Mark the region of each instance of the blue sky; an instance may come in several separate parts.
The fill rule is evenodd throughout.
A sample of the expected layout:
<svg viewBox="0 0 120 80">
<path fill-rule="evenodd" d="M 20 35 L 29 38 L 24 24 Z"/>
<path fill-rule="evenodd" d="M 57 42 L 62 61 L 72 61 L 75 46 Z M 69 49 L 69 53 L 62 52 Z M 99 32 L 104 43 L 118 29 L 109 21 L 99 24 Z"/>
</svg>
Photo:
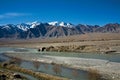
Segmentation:
<svg viewBox="0 0 120 80">
<path fill-rule="evenodd" d="M 11 23 L 16 24 L 26 22 L 38 21 L 43 22 L 59 21 L 70 22 L 74 24 L 80 24 L 78 23 L 84 24 L 88 24 L 93 25 L 97 24 L 99 25 L 103 25 L 107 23 L 120 23 L 120 0 L 0 0 L 0 25 Z"/>
</svg>

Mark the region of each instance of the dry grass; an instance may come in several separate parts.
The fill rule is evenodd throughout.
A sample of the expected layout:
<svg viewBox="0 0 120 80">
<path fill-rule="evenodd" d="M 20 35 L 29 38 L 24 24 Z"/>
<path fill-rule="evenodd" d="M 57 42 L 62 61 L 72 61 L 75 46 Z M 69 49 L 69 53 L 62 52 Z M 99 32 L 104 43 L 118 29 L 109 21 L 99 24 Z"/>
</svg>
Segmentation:
<svg viewBox="0 0 120 80">
<path fill-rule="evenodd" d="M 33 61 L 33 64 L 36 69 L 37 70 L 38 70 L 40 66 L 40 62 L 36 61 Z"/>
<path fill-rule="evenodd" d="M 101 75 L 100 75 L 98 70 L 94 69 L 89 69 L 88 74 L 89 80 L 104 80 L 106 79 L 102 79 Z"/>
<path fill-rule="evenodd" d="M 69 79 L 59 77 L 46 74 L 38 72 L 34 72 L 34 71 L 23 68 L 17 66 L 13 64 L 5 63 L 4 63 L 1 65 L 0 63 L 0 67 L 5 68 L 3 69 L 8 69 L 9 70 L 23 73 L 28 74 L 37 78 L 41 80 L 67 80 Z M 4 64 L 7 64 L 5 67 Z"/>
<path fill-rule="evenodd" d="M 72 75 L 75 77 L 79 76 L 78 73 L 78 71 L 76 70 L 72 70 Z"/>
<path fill-rule="evenodd" d="M 58 64 L 54 64 L 53 66 L 53 70 L 56 74 L 60 74 L 61 75 L 62 70 L 60 65 Z"/>
<path fill-rule="evenodd" d="M 90 34 L 77 35 L 64 37 L 54 38 L 38 39 L 40 38 L 34 39 L 21 40 L 17 40 L 1 39 L 0 42 L 0 46 L 6 46 L 19 47 L 36 48 L 38 49 L 42 47 L 47 47 L 46 51 L 66 51 L 70 52 L 68 51 L 79 52 L 106 52 L 107 47 L 108 48 L 112 50 L 109 51 L 113 51 L 120 52 L 120 48 L 119 50 L 120 44 L 120 38 L 119 33 L 88 33 Z"/>
<path fill-rule="evenodd" d="M 29 80 L 27 78 L 22 75 L 19 74 L 9 70 L 0 70 L 0 80 Z M 19 77 L 14 76 L 16 75 L 19 75 Z"/>
<path fill-rule="evenodd" d="M 47 38 L 43 39 L 39 38 L 31 39 L 20 39 L 22 40 L 18 39 L 20 40 L 12 39 L 0 39 L 0 43 L 1 45 L 8 44 L 29 44 L 36 43 L 34 44 L 41 43 L 47 43 L 45 42 L 49 43 L 54 42 L 52 43 L 66 42 L 77 42 L 81 41 L 79 42 L 90 41 L 98 41 L 113 40 L 120 40 L 120 35 L 119 37 L 120 33 L 88 33 L 86 34 L 78 35 L 68 36 L 64 37 L 66 36 L 62 37 L 56 38 Z"/>
</svg>

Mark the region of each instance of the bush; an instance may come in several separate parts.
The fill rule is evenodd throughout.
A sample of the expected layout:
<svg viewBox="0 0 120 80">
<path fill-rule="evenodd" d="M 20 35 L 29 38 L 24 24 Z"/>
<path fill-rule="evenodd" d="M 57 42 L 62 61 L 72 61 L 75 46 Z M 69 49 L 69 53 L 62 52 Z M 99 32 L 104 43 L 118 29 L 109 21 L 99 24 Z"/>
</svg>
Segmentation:
<svg viewBox="0 0 120 80">
<path fill-rule="evenodd" d="M 98 70 L 94 69 L 89 69 L 88 74 L 88 76 L 89 80 L 102 80 L 101 77 L 101 75 L 100 75 Z"/>
</svg>

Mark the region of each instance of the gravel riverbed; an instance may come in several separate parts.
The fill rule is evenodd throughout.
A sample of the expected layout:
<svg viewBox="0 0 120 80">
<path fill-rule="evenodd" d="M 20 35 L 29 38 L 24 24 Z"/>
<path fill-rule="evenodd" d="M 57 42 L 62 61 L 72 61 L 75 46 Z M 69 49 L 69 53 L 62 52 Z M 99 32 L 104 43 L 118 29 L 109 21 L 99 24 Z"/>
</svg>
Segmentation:
<svg viewBox="0 0 120 80">
<path fill-rule="evenodd" d="M 89 69 L 94 69 L 98 71 L 104 78 L 111 80 L 120 80 L 120 63 L 116 62 L 111 62 L 108 60 L 94 59 L 84 58 L 70 57 L 66 57 L 52 56 L 42 55 L 42 57 L 39 57 L 35 56 L 35 57 L 31 55 L 32 56 L 28 55 L 30 56 L 25 56 L 22 54 L 11 54 L 9 53 L 5 55 L 15 57 L 21 58 L 25 60 L 37 61 L 47 63 L 54 63 L 61 64 L 68 67 L 75 68 L 83 70 L 89 71 Z"/>
</svg>

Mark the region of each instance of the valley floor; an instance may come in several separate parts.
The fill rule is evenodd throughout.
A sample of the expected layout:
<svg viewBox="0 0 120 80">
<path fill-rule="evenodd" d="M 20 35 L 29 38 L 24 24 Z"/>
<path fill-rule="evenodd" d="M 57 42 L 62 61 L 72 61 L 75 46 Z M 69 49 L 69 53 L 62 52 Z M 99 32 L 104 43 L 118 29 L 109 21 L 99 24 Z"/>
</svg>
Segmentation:
<svg viewBox="0 0 120 80">
<path fill-rule="evenodd" d="M 0 42 L 0 46 L 15 47 L 33 48 L 40 49 L 44 47 L 45 49 L 49 51 L 66 52 L 77 52 L 84 53 L 82 52 L 88 53 L 109 54 L 120 54 L 120 39 L 119 34 L 110 35 L 106 34 L 105 35 L 103 34 L 98 35 L 94 34 L 94 35 L 89 34 L 87 35 L 77 36 L 61 38 L 55 38 L 41 39 L 23 40 L 6 40 L 2 39 Z M 71 67 L 86 70 L 93 69 L 98 70 L 100 74 L 101 74 L 105 77 L 108 77 L 109 79 L 110 80 L 120 80 L 120 63 L 118 62 L 111 62 L 107 60 L 96 59 L 78 58 L 68 57 L 50 56 L 45 56 L 44 58 L 40 59 L 34 59 L 34 58 L 31 60 L 36 60 L 49 63 L 53 62 L 56 63 Z M 9 56 L 11 55 L 9 54 L 8 54 Z M 102 37 L 103 36 L 105 37 Z"/>
<path fill-rule="evenodd" d="M 112 52 L 116 53 L 120 53 L 120 40 L 109 40 L 105 41 L 86 41 L 80 42 L 82 41 L 76 42 L 47 42 L 41 43 L 43 42 L 29 42 L 29 41 L 26 43 L 22 42 L 18 43 L 20 42 L 15 43 L 17 42 L 13 43 L 14 42 L 8 43 L 4 43 L 6 42 L 0 43 L 0 46 L 15 47 L 19 47 L 30 48 L 34 48 L 39 49 L 40 47 L 40 49 L 44 47 L 49 51 L 65 52 L 80 52 L 95 53 L 108 53 L 106 54 L 110 53 L 114 53 Z M 52 49 L 51 47 L 52 45 Z"/>
<path fill-rule="evenodd" d="M 30 56 L 30 54 L 28 58 L 27 55 L 25 58 L 23 54 L 12 53 L 8 53 L 5 55 L 9 56 L 24 59 L 22 60 L 37 61 L 44 63 L 55 64 L 60 64 L 67 67 L 72 68 L 79 69 L 87 71 L 94 70 L 101 75 L 102 75 L 102 77 L 106 80 L 120 80 L 120 63 L 118 62 L 112 62 L 108 60 L 95 59 L 85 58 L 69 57 L 64 57 L 54 56 L 42 55 L 42 57 Z"/>
<path fill-rule="evenodd" d="M 20 40 L 12 39 L 0 39 L 0 46 L 4 46 L 19 47 L 33 48 L 40 49 L 43 47 L 44 47 L 49 51 L 67 52 L 86 52 L 90 53 L 88 52 L 101 53 L 112 53 L 110 52 L 120 53 L 120 36 L 119 36 L 120 34 L 116 33 L 91 33 L 89 34 L 79 35 L 64 37 L 54 38 L 36 39 L 22 39 L 24 40 L 18 39 Z"/>
</svg>

